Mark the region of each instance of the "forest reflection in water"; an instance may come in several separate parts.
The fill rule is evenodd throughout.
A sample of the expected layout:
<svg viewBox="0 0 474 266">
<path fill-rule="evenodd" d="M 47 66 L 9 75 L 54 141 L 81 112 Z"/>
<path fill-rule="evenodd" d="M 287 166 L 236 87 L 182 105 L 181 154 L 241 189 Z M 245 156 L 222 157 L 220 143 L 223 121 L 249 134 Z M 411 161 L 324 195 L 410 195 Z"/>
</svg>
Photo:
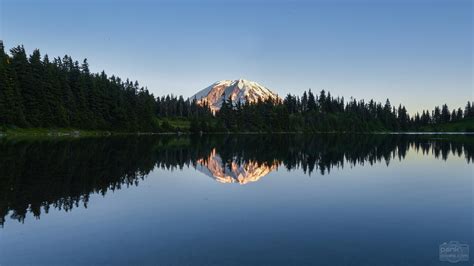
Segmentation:
<svg viewBox="0 0 474 266">
<path fill-rule="evenodd" d="M 138 184 L 156 167 L 167 170 L 174 170 L 193 167 L 219 182 L 245 184 L 256 181 L 277 168 L 284 168 L 288 170 L 300 169 L 307 174 L 329 174 L 333 167 L 340 168 L 357 165 L 371 165 L 380 161 L 388 165 L 392 159 L 404 160 L 409 149 L 444 160 L 451 156 L 464 159 L 468 164 L 472 163 L 474 155 L 474 135 L 373 135 L 367 134 L 351 135 L 322 134 L 309 136 L 301 135 L 215 135 L 193 136 L 137 136 L 59 140 L 41 140 L 37 141 L 0 139 L 0 224 L 3 225 L 7 216 L 22 223 L 29 211 L 38 219 L 42 212 L 47 213 L 51 207 L 62 210 L 68 211 L 80 205 L 87 206 L 90 195 L 94 193 L 105 195 L 107 191 Z"/>
</svg>

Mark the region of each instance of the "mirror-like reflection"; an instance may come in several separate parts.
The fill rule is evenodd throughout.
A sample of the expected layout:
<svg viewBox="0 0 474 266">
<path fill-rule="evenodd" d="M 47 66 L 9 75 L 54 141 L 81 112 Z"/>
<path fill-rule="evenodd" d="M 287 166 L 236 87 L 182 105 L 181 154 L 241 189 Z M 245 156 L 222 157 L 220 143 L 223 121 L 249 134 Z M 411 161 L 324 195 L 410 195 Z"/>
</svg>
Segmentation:
<svg viewBox="0 0 474 266">
<path fill-rule="evenodd" d="M 245 184 L 257 181 L 262 177 L 268 174 L 279 167 L 280 161 L 276 160 L 270 164 L 264 163 L 254 160 L 250 160 L 240 163 L 238 159 L 225 163 L 215 149 L 213 149 L 207 158 L 198 159 L 196 168 L 217 181 L 223 183 L 234 183 Z"/>
<path fill-rule="evenodd" d="M 102 194 L 133 185 L 138 185 L 155 167 L 170 170 L 192 167 L 222 183 L 248 184 L 257 181 L 274 170 L 281 168 L 289 170 L 300 169 L 309 175 L 330 173 L 332 167 L 342 168 L 346 166 L 369 165 L 379 162 L 389 165 L 392 159 L 403 160 L 410 148 L 422 154 L 429 154 L 443 161 L 452 156 L 472 162 L 474 154 L 474 136 L 466 135 L 446 136 L 440 135 L 348 135 L 325 134 L 308 136 L 300 135 L 250 135 L 180 136 L 152 136 L 130 137 L 92 138 L 70 140 L 45 140 L 37 141 L 0 139 L 0 223 L 3 225 L 7 216 L 22 222 L 29 211 L 39 218 L 42 212 L 47 213 L 51 207 L 66 211 L 80 205 L 87 207 L 89 198 L 92 193 Z"/>
</svg>

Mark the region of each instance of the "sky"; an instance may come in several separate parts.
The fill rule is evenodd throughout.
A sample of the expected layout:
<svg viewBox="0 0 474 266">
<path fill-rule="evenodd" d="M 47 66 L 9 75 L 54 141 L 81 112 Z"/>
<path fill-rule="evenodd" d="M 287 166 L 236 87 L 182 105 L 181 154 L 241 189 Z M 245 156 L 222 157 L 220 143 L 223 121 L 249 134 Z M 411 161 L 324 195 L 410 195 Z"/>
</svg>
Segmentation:
<svg viewBox="0 0 474 266">
<path fill-rule="evenodd" d="M 36 48 L 52 57 L 68 55 L 79 61 L 87 58 L 92 72 L 105 70 L 107 74 L 138 81 L 157 96 L 168 94 L 190 96 L 218 80 L 242 78 L 258 82 L 282 96 L 289 93 L 301 95 L 304 90 L 320 91 L 324 89 L 333 95 L 384 102 L 388 97 L 393 105 L 404 104 L 411 113 L 446 103 L 450 108 L 464 107 L 468 100 L 474 100 L 473 75 L 473 0 L 334 0 L 305 1 L 223 0 L 131 1 L 93 0 L 0 0 L 0 38 L 8 49 L 22 43 L 29 53 Z"/>
</svg>

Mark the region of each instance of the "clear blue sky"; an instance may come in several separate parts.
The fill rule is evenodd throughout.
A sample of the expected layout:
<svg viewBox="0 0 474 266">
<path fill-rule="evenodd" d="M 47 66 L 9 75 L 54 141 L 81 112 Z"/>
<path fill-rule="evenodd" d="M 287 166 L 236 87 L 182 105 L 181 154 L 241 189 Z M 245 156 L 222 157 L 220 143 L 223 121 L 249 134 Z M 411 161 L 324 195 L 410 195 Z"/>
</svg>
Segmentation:
<svg viewBox="0 0 474 266">
<path fill-rule="evenodd" d="M 372 1 L 368 0 L 304 1 L 128 1 L 81 1 L 1 0 L 0 36 L 8 49 L 22 43 L 30 53 L 35 47 L 51 56 L 68 54 L 79 60 L 88 58 L 92 71 L 102 71 L 138 81 L 156 95 L 172 93 L 188 96 L 218 80 L 243 78 L 256 81 L 283 95 L 288 93 L 299 94 L 309 88 L 318 91 L 322 89 L 330 90 L 335 95 L 384 101 L 388 96 L 394 104 L 404 103 L 411 113 L 445 103 L 452 107 L 464 106 L 468 99 L 473 100 L 473 4 L 471 0 L 390 0 Z"/>
</svg>

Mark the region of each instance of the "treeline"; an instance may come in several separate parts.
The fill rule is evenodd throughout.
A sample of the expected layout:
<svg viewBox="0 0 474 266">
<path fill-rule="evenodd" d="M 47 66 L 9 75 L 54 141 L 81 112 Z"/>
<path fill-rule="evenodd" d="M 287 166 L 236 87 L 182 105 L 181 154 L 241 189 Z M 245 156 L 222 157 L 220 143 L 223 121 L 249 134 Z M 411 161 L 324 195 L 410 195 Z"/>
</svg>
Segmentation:
<svg viewBox="0 0 474 266">
<path fill-rule="evenodd" d="M 301 97 L 288 94 L 282 101 L 262 100 L 251 104 L 247 101 L 234 103 L 229 99 L 224 101 L 219 111 L 213 117 L 207 106 L 203 106 L 202 113 L 196 112 L 189 114 L 190 107 L 186 106 L 184 99 L 171 96 L 162 97 L 158 102 L 158 117 L 178 117 L 190 119 L 190 131 L 194 133 L 205 132 L 324 132 L 334 131 L 341 132 L 394 131 L 415 131 L 427 129 L 431 130 L 452 122 L 467 121 L 469 125 L 461 130 L 466 131 L 474 131 L 474 102 L 467 102 L 464 109 L 458 108 L 451 111 L 446 104 L 433 110 L 425 110 L 421 113 L 410 116 L 405 106 L 392 106 L 388 98 L 384 104 L 371 100 L 367 102 L 363 100 L 358 100 L 351 98 L 347 103 L 343 97 L 335 97 L 323 90 L 317 96 L 310 90 L 304 92 Z"/>
<path fill-rule="evenodd" d="M 161 118 L 175 117 L 194 118 L 198 117 L 202 119 L 207 119 L 212 118 L 212 113 L 207 105 L 202 106 L 197 104 L 195 100 L 184 99 L 183 96 L 166 95 L 161 97 L 156 98 L 156 115 Z"/>
<path fill-rule="evenodd" d="M 138 82 L 124 81 L 114 76 L 109 77 L 103 72 L 96 74 L 90 73 L 88 64 L 86 59 L 80 64 L 67 55 L 62 58 L 57 57 L 50 60 L 46 54 L 43 58 L 38 50 L 34 50 L 32 54 L 28 57 L 22 45 L 10 50 L 11 56 L 5 54 L 3 43 L 0 43 L 0 125 L 13 125 L 21 127 L 69 127 L 83 129 L 108 129 L 132 131 L 144 130 L 149 131 L 156 130 L 155 117 L 155 100 L 153 95 L 149 93 L 147 89 L 139 86 Z"/>
<path fill-rule="evenodd" d="M 332 97 L 330 93 L 322 90 L 319 95 L 315 95 L 310 91 L 304 93 L 300 98 L 288 94 L 282 102 L 290 117 L 290 125 L 294 128 L 298 128 L 306 130 L 320 130 L 324 131 L 331 130 L 353 131 L 380 130 L 398 131 L 417 130 L 425 126 L 445 123 L 459 121 L 465 118 L 474 118 L 474 110 L 473 105 L 469 101 L 463 111 L 459 108 L 451 113 L 446 103 L 441 108 L 437 107 L 432 111 L 427 110 L 423 111 L 421 115 L 418 113 L 411 117 L 405 107 L 401 105 L 397 107 L 391 105 L 388 98 L 384 104 L 371 100 L 367 102 L 363 100 L 358 101 L 352 97 L 347 103 L 343 97 Z"/>
<path fill-rule="evenodd" d="M 404 106 L 393 107 L 388 99 L 384 105 L 378 102 L 351 99 L 346 102 L 342 97 L 333 97 L 323 90 L 316 96 L 310 90 L 301 96 L 288 95 L 281 101 L 263 100 L 253 104 L 245 103 L 234 104 L 229 100 L 224 101 L 220 110 L 214 116 L 208 106 L 199 106 L 196 101 L 170 95 L 155 98 L 145 87 L 140 87 L 137 81 L 123 80 L 115 76 L 107 76 L 104 71 L 96 74 L 91 73 L 86 59 L 81 63 L 67 56 L 50 59 L 47 55 L 41 56 L 40 51 L 35 49 L 29 57 L 21 45 L 10 50 L 10 54 L 5 53 L 3 44 L 0 40 L 0 129 L 11 127 L 36 128 L 70 128 L 92 130 L 106 130 L 136 132 L 169 132 L 173 131 L 210 132 L 313 132 L 342 131 L 358 132 L 367 131 L 398 131 L 421 130 L 459 121 L 470 121 L 468 130 L 474 131 L 474 103 L 468 102 L 464 109 L 459 108 L 451 111 L 446 104 L 431 111 L 426 110 L 411 117 Z M 188 126 L 174 125 L 168 121 L 175 118 L 184 120 Z"/>
<path fill-rule="evenodd" d="M 233 104 L 230 99 L 224 101 L 220 110 L 216 114 L 217 121 L 213 123 L 208 123 L 202 120 L 200 122 L 192 121 L 191 126 L 191 131 L 245 131 L 292 132 L 296 131 L 307 132 L 325 132 L 334 131 L 343 132 L 392 131 L 413 131 L 422 130 L 428 127 L 435 127 L 445 125 L 451 122 L 468 121 L 469 125 L 465 130 L 474 132 L 474 103 L 467 102 L 464 110 L 460 108 L 450 111 L 446 103 L 441 107 L 435 107 L 433 111 L 426 110 L 413 116 L 409 115 L 405 106 L 399 105 L 398 107 L 392 106 L 388 98 L 384 104 L 372 100 L 368 101 L 352 99 L 345 103 L 344 97 L 334 97 L 322 90 L 319 95 L 314 95 L 310 89 L 300 97 L 288 94 L 282 101 L 265 100 L 253 104 L 243 103 Z"/>
<path fill-rule="evenodd" d="M 104 71 L 97 74 L 90 73 L 89 66 L 86 59 L 80 64 L 69 56 L 59 57 L 51 59 L 46 55 L 42 57 L 39 50 L 35 50 L 28 57 L 23 46 L 18 46 L 10 50 L 10 55 L 5 53 L 3 44 L 0 40 L 0 127 L 12 126 L 30 128 L 71 128 L 95 130 L 138 131 L 156 132 L 168 130 L 169 126 L 162 124 L 157 120 L 157 116 L 183 116 L 198 115 L 205 118 L 207 109 L 185 100 L 171 96 L 156 98 L 146 88 L 139 86 L 137 81 L 123 80 L 115 76 L 108 77 Z"/>
</svg>

